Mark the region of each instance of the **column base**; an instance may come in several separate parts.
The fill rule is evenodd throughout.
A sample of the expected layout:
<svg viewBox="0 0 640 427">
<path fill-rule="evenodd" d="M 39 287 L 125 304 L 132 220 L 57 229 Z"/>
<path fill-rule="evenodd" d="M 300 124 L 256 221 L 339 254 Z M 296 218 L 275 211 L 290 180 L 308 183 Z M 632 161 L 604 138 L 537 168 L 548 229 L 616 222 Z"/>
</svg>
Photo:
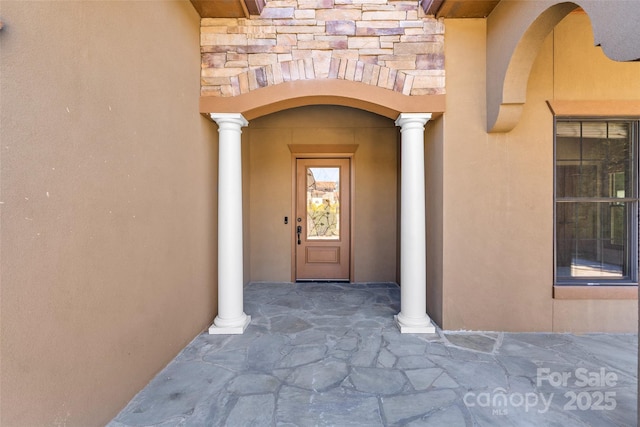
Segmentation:
<svg viewBox="0 0 640 427">
<path fill-rule="evenodd" d="M 395 315 L 394 318 L 399 329 L 402 334 L 409 333 L 429 333 L 436 334 L 436 329 L 428 316 L 425 316 L 425 322 L 418 324 L 412 324 L 408 325 L 403 323 L 399 320 L 398 315 Z"/>
<path fill-rule="evenodd" d="M 232 335 L 243 334 L 245 330 L 248 326 L 251 320 L 251 316 L 245 315 L 244 321 L 237 325 L 228 325 L 220 326 L 216 325 L 217 318 L 215 319 L 213 324 L 209 327 L 208 334 Z"/>
</svg>

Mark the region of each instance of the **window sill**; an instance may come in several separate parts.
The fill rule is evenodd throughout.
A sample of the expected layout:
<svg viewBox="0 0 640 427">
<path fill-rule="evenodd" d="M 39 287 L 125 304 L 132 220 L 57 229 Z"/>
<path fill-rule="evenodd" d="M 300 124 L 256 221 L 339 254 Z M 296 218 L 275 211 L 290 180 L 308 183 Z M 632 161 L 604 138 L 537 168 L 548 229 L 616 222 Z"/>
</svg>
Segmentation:
<svg viewBox="0 0 640 427">
<path fill-rule="evenodd" d="M 604 299 L 627 300 L 638 300 L 638 285 L 629 285 L 602 285 L 592 286 L 584 285 L 580 286 L 570 285 L 558 285 L 553 287 L 553 299 L 570 299 L 574 300 L 585 299 L 589 300 Z"/>
</svg>

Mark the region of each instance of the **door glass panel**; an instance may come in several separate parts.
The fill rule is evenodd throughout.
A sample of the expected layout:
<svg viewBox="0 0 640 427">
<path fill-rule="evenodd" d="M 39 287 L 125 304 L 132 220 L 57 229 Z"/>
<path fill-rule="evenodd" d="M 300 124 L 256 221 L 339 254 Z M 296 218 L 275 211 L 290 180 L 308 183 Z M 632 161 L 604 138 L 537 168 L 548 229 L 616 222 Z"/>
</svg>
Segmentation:
<svg viewBox="0 0 640 427">
<path fill-rule="evenodd" d="M 311 240 L 337 240 L 341 237 L 339 227 L 340 221 L 340 167 L 307 167 L 307 238 Z"/>
</svg>

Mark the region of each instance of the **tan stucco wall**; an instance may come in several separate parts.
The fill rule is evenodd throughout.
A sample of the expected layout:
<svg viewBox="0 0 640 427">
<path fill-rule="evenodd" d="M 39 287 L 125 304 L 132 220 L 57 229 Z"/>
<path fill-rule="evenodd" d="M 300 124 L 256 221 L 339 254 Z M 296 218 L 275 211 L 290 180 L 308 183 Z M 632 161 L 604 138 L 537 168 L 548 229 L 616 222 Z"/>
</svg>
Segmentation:
<svg viewBox="0 0 640 427">
<path fill-rule="evenodd" d="M 594 38 L 590 20 L 588 15 L 584 13 L 574 13 L 566 17 L 555 29 L 552 37 L 554 46 L 545 49 L 554 49 L 553 67 L 554 71 L 554 99 L 563 100 L 640 100 L 640 62 L 616 62 L 606 57 L 601 48 L 593 46 Z"/>
<path fill-rule="evenodd" d="M 5 26 L 0 33 L 1 151 L 1 385 L 1 426 L 95 426 L 107 423 L 179 350 L 214 319 L 216 305 L 215 192 L 216 185 L 217 127 L 198 114 L 199 80 L 199 18 L 188 1 L 141 2 L 0 1 L 0 15 Z"/>
<path fill-rule="evenodd" d="M 292 164 L 288 144 L 358 144 L 355 155 L 355 190 L 353 206 L 355 210 L 354 276 L 357 282 L 396 282 L 397 150 L 397 129 L 392 121 L 377 115 L 345 107 L 327 106 L 312 106 L 283 111 L 253 120 L 245 131 L 248 135 L 250 150 L 250 248 L 251 266 L 250 281 L 291 281 L 291 229 L 294 225 L 291 195 Z M 289 216 L 289 225 L 284 224 L 284 216 Z"/>
<path fill-rule="evenodd" d="M 432 320 L 442 326 L 443 304 L 443 231 L 444 216 L 442 207 L 444 201 L 443 184 L 443 164 L 444 118 L 441 116 L 427 123 L 425 134 L 425 181 L 426 203 L 426 239 L 427 250 L 426 254 L 427 276 L 427 311 Z"/>
<path fill-rule="evenodd" d="M 593 47 L 588 18 L 583 14 L 570 14 L 545 41 L 532 69 L 524 112 L 515 130 L 505 134 L 486 134 L 485 82 L 486 22 L 482 20 L 447 20 L 445 46 L 447 81 L 447 111 L 445 115 L 444 174 L 443 328 L 450 329 L 541 331 L 612 331 L 632 331 L 637 329 L 636 301 L 561 301 L 552 299 L 553 268 L 553 117 L 544 101 L 556 99 L 639 99 L 638 77 L 640 64 L 615 63 L 602 58 L 600 49 Z M 585 322 L 586 313 L 598 313 L 598 321 Z"/>
<path fill-rule="evenodd" d="M 241 138 L 242 167 L 243 215 L 243 280 L 246 285 L 251 279 L 251 261 L 252 257 L 251 244 L 251 208 L 252 210 L 250 194 L 251 172 L 250 168 L 245 166 L 250 164 L 250 158 L 251 147 L 249 143 L 249 131 L 246 127 L 241 129 L 242 133 Z"/>
<path fill-rule="evenodd" d="M 546 50 L 549 56 L 553 51 L 553 98 L 559 100 L 640 100 L 640 63 L 627 63 L 615 62 L 606 57 L 600 48 L 593 46 L 593 34 L 588 14 L 570 14 L 555 29 L 553 34 L 547 42 Z M 557 300 L 553 300 L 553 330 L 560 332 L 572 331 L 576 332 L 599 331 L 607 332 L 628 331 L 637 331 L 638 323 L 637 300 Z"/>
</svg>

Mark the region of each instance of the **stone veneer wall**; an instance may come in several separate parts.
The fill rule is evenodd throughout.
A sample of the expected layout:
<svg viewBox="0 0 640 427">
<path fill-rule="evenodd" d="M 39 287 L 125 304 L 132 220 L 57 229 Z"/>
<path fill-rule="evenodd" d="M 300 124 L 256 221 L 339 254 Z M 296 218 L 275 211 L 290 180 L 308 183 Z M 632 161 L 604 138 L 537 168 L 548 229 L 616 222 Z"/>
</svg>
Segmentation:
<svg viewBox="0 0 640 427">
<path fill-rule="evenodd" d="M 326 79 L 344 79 L 381 87 L 408 95 L 432 95 L 445 93 L 444 49 L 444 22 L 425 15 L 416 0 L 269 0 L 261 14 L 250 18 L 206 18 L 201 20 L 201 50 L 202 54 L 201 91 L 202 96 L 236 96 L 264 87 L 295 80 Z"/>
</svg>

